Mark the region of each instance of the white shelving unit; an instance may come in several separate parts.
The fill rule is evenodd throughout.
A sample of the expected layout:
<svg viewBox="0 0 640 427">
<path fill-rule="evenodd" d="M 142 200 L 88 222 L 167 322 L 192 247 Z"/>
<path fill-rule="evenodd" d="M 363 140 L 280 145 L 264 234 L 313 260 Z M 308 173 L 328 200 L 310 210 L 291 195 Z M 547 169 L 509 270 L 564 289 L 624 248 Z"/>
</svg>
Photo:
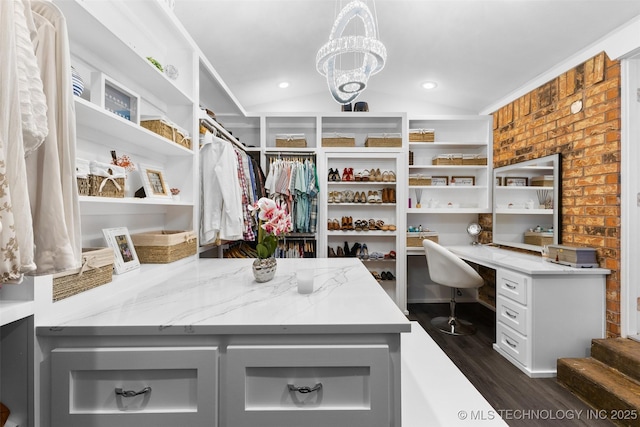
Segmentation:
<svg viewBox="0 0 640 427">
<path fill-rule="evenodd" d="M 439 243 L 446 245 L 465 245 L 471 243 L 471 239 L 466 232 L 467 225 L 478 220 L 478 213 L 491 213 L 492 128 L 492 118 L 488 116 L 415 116 L 408 119 L 409 129 L 433 129 L 435 135 L 434 142 L 408 142 L 408 156 L 406 160 L 407 182 L 410 176 L 446 178 L 446 185 L 408 185 L 406 216 L 407 227 L 413 226 L 437 232 Z M 441 302 L 450 300 L 450 291 L 429 281 L 423 247 L 406 247 L 407 259 L 407 290 L 409 302 Z M 486 165 L 440 164 L 433 165 L 433 159 L 439 155 L 474 156 L 486 158 Z M 473 177 L 474 185 L 451 185 L 452 177 Z M 475 295 L 466 291 L 459 301 L 475 300 Z M 409 164 L 409 152 L 413 160 L 413 164 Z M 419 195 L 421 207 L 416 207 Z"/>
</svg>

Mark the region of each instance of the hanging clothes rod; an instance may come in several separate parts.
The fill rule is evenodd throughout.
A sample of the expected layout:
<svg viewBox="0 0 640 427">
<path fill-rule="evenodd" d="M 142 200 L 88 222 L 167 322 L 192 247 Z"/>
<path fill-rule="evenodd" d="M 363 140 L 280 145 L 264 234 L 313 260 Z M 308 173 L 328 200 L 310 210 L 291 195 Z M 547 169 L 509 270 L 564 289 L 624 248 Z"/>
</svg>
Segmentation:
<svg viewBox="0 0 640 427">
<path fill-rule="evenodd" d="M 283 156 L 298 157 L 311 157 L 315 158 L 316 154 L 312 152 L 290 152 L 280 151 L 278 152 L 267 152 L 266 151 L 265 156 L 270 157 L 277 157 L 279 158 Z"/>
<path fill-rule="evenodd" d="M 244 151 L 246 151 L 246 147 L 242 144 L 235 138 L 223 127 L 215 121 L 206 117 L 200 117 L 200 123 L 206 128 L 213 133 L 227 140 L 235 145 Z"/>
</svg>

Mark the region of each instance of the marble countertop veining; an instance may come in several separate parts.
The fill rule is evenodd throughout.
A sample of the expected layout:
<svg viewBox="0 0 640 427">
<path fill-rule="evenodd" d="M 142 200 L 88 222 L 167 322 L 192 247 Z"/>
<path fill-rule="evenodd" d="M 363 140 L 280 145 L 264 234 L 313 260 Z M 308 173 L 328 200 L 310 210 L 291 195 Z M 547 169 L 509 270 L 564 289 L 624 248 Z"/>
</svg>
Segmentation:
<svg viewBox="0 0 640 427">
<path fill-rule="evenodd" d="M 163 280 L 132 286 L 127 291 L 82 307 L 75 307 L 48 317 L 45 324 L 38 324 L 38 335 L 117 334 L 168 334 L 321 333 L 393 333 L 410 331 L 410 322 L 357 258 L 321 258 L 316 259 L 279 259 L 276 277 L 268 283 L 258 283 L 254 281 L 251 269 L 252 259 L 202 259 L 180 266 Z M 314 269 L 314 293 L 300 295 L 297 291 L 296 271 Z"/>
<path fill-rule="evenodd" d="M 559 264 L 545 260 L 540 256 L 524 253 L 496 247 L 479 245 L 468 245 L 464 246 L 446 246 L 449 250 L 465 260 L 488 266 L 502 267 L 530 275 L 594 275 L 598 274 L 603 275 L 609 274 L 610 270 L 602 268 L 576 268 Z"/>
</svg>

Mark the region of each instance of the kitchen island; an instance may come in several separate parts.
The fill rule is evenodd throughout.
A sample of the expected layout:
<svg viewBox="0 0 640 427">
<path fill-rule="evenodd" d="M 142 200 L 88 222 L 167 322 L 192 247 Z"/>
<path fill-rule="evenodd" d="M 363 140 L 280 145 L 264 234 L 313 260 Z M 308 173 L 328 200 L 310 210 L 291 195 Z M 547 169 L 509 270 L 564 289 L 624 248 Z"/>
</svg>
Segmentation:
<svg viewBox="0 0 640 427">
<path fill-rule="evenodd" d="M 41 357 L 39 379 L 41 425 L 232 426 L 400 426 L 400 334 L 411 330 L 410 322 L 357 258 L 325 259 L 279 259 L 277 276 L 268 283 L 255 283 L 251 270 L 252 259 L 202 259 L 177 266 L 159 280 L 145 281 L 113 296 L 101 295 L 94 303 L 75 306 L 69 300 L 62 310 L 53 310 L 36 320 L 37 343 Z M 311 268 L 314 273 L 314 291 L 310 294 L 298 294 L 296 272 Z"/>
</svg>

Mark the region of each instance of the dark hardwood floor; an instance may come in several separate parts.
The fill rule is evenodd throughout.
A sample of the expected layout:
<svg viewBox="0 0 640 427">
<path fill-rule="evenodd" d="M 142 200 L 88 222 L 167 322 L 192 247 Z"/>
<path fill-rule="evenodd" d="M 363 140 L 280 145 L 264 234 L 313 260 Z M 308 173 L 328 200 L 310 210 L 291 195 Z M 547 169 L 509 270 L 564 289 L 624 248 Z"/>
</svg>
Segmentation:
<svg viewBox="0 0 640 427">
<path fill-rule="evenodd" d="M 458 317 L 472 322 L 478 328 L 478 332 L 471 336 L 453 336 L 440 333 L 431 326 L 430 321 L 433 317 L 448 315 L 449 303 L 444 304 L 408 304 L 409 319 L 417 321 L 494 408 L 510 426 L 614 426 L 608 420 L 599 418 L 593 409 L 558 383 L 555 378 L 530 378 L 504 358 L 492 348 L 495 338 L 495 312 L 478 303 L 457 304 Z M 461 401 L 461 409 L 473 409 L 464 407 Z"/>
</svg>

